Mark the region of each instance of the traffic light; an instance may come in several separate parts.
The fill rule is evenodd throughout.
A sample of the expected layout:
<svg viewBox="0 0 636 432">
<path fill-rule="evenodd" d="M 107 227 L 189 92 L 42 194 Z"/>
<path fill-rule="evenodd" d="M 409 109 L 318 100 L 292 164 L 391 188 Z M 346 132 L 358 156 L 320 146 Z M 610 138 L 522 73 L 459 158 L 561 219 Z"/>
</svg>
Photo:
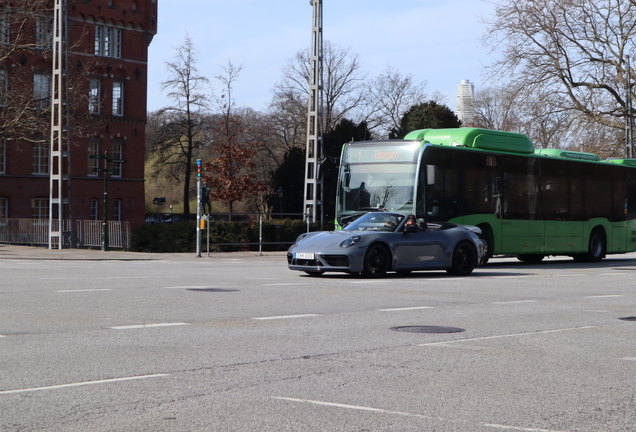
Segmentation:
<svg viewBox="0 0 636 432">
<path fill-rule="evenodd" d="M 201 166 L 202 162 L 201 159 L 197 159 L 196 161 L 197 173 L 197 177 L 200 178 L 201 176 Z"/>
</svg>

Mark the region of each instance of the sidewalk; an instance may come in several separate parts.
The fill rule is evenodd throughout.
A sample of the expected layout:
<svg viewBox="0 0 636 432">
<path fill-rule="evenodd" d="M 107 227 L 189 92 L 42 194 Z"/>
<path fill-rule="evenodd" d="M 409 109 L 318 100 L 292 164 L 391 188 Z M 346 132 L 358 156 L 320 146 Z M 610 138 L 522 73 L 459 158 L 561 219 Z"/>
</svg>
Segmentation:
<svg viewBox="0 0 636 432">
<path fill-rule="evenodd" d="M 50 250 L 46 247 L 40 247 L 22 246 L 6 244 L 0 244 L 0 260 L 9 259 L 50 260 L 96 260 L 94 261 L 107 260 L 141 261 L 148 260 L 193 260 L 223 258 L 245 258 L 252 257 L 256 258 L 269 257 L 277 257 L 283 260 L 286 255 L 286 251 L 263 252 L 261 257 L 257 251 L 243 252 L 211 252 L 209 258 L 206 251 L 201 251 L 201 258 L 196 257 L 196 253 L 154 253 L 111 251 L 107 251 L 84 249 L 52 249 Z"/>
</svg>

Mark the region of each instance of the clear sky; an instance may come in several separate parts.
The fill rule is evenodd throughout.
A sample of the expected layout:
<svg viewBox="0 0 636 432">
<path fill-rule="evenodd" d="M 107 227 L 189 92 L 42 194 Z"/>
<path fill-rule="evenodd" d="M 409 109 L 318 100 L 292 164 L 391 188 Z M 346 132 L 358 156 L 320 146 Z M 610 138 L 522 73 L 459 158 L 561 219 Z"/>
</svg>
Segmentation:
<svg viewBox="0 0 636 432">
<path fill-rule="evenodd" d="M 463 79 L 469 79 L 478 88 L 495 84 L 484 82 L 483 67 L 493 62 L 494 58 L 480 42 L 487 28 L 483 21 L 493 16 L 495 4 L 488 0 L 323 0 L 323 38 L 360 55 L 363 70 L 374 78 L 390 65 L 405 75 L 411 74 L 416 82 L 425 81 L 428 93 L 438 91 L 446 96 L 445 103 L 454 111 L 456 86 Z M 209 78 L 213 88 L 220 89 L 221 85 L 214 77 L 223 74 L 221 66 L 229 61 L 244 68 L 234 86 L 234 99 L 237 105 L 264 111 L 271 99 L 273 86 L 282 79 L 282 69 L 299 50 L 308 49 L 311 38 L 312 8 L 308 0 L 158 0 L 158 33 L 150 45 L 149 66 L 148 109 L 155 110 L 170 104 L 159 85 L 167 76 L 165 62 L 172 59 L 175 47 L 181 45 L 187 32 L 199 52 L 197 65 L 200 74 Z"/>
</svg>

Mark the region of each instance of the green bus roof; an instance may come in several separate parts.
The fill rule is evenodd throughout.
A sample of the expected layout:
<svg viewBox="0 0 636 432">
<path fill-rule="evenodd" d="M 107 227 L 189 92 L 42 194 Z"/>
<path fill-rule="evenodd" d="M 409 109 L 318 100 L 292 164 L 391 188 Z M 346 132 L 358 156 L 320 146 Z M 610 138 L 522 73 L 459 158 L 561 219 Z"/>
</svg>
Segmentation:
<svg viewBox="0 0 636 432">
<path fill-rule="evenodd" d="M 620 164 L 621 165 L 636 166 L 636 159 L 630 159 L 612 158 L 608 158 L 606 161 L 610 163 Z"/>
<path fill-rule="evenodd" d="M 574 159 L 592 161 L 599 161 L 601 160 L 599 156 L 595 154 L 590 153 L 570 151 L 558 149 L 538 149 L 535 153 L 547 156 L 565 158 L 570 159 Z"/>
<path fill-rule="evenodd" d="M 407 140 L 423 140 L 432 144 L 451 146 L 460 146 L 478 149 L 526 154 L 534 154 L 534 145 L 530 139 L 525 135 L 516 133 L 484 129 L 468 127 L 464 128 L 434 129 L 427 129 L 412 131 L 403 138 Z"/>
</svg>

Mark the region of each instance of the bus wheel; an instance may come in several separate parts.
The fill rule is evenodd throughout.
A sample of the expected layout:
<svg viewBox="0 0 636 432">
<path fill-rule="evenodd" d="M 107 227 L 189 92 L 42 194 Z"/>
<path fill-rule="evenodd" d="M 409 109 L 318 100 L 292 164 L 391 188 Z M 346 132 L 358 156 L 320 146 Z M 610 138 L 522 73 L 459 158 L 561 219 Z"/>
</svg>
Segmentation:
<svg viewBox="0 0 636 432">
<path fill-rule="evenodd" d="M 390 253 L 384 246 L 380 244 L 370 246 L 365 255 L 362 275 L 365 277 L 380 277 L 385 275 L 390 268 Z"/>
<path fill-rule="evenodd" d="M 531 264 L 535 264 L 540 262 L 544 259 L 544 255 L 538 254 L 524 254 L 522 255 L 517 255 L 517 259 L 522 262 Z"/>
<path fill-rule="evenodd" d="M 477 264 L 477 252 L 475 247 L 472 242 L 464 240 L 457 244 L 453 253 L 451 267 L 446 270 L 449 274 L 457 276 L 466 276 L 472 273 Z"/>
<path fill-rule="evenodd" d="M 600 228 L 596 228 L 591 232 L 589 241 L 588 252 L 586 253 L 573 256 L 575 260 L 581 262 L 599 262 L 605 257 L 606 253 L 606 239 L 604 231 Z"/>
</svg>

